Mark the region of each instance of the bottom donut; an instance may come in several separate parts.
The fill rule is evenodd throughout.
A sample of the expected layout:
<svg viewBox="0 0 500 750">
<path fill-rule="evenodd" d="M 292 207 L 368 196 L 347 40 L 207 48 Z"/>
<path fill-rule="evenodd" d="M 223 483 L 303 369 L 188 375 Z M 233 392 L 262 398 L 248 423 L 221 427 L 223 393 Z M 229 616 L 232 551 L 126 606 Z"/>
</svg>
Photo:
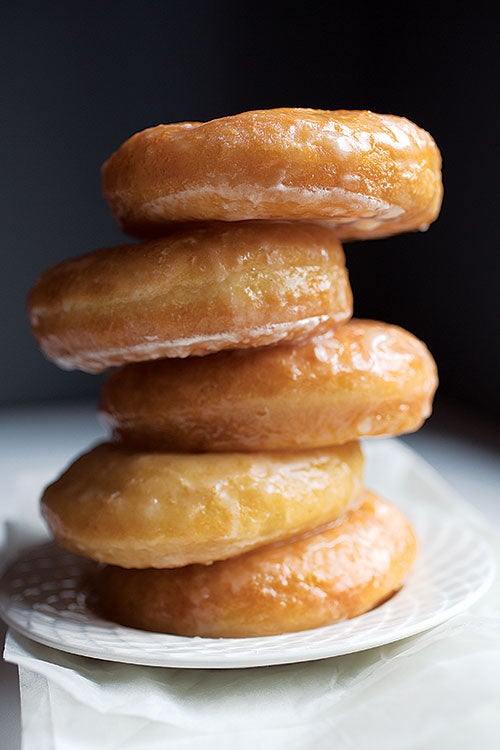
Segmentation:
<svg viewBox="0 0 500 750">
<path fill-rule="evenodd" d="M 270 544 L 233 558 L 208 565 L 197 564 L 175 569 L 151 569 L 133 570 L 107 565 L 98 571 L 92 583 L 92 606 L 104 617 L 123 625 L 140 629 L 186 636 L 217 637 L 256 637 L 312 629 L 363 614 L 387 599 L 400 588 L 415 559 L 417 547 L 416 538 L 410 523 L 395 506 L 366 490 L 357 506 L 333 524 L 289 541 Z"/>
</svg>

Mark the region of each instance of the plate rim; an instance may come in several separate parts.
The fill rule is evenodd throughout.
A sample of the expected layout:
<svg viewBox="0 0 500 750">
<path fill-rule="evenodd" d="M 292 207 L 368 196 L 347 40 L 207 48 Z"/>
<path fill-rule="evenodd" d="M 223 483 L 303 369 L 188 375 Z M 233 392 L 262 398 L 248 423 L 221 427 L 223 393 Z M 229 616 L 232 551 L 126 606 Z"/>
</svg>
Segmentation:
<svg viewBox="0 0 500 750">
<path fill-rule="evenodd" d="M 302 663 L 358 653 L 382 646 L 392 644 L 425 632 L 455 617 L 465 611 L 483 596 L 490 589 L 496 574 L 496 566 L 493 554 L 488 544 L 484 543 L 485 552 L 489 557 L 488 572 L 480 586 L 450 608 L 442 610 L 401 629 L 396 637 L 380 633 L 380 637 L 357 648 L 336 650 L 325 644 L 318 646 L 307 644 L 307 655 L 303 644 L 289 646 L 281 655 L 277 650 L 272 657 L 267 652 L 264 657 L 253 653 L 250 649 L 245 660 L 239 655 L 228 654 L 227 661 L 222 662 L 219 654 L 204 656 L 196 663 L 189 659 L 174 654 L 167 659 L 130 658 L 122 653 L 104 655 L 102 651 L 90 649 L 81 649 L 75 644 L 69 648 L 66 643 L 64 649 L 55 639 L 51 639 L 22 626 L 7 614 L 0 603 L 0 615 L 7 625 L 23 636 L 40 644 L 73 655 L 117 663 L 145 666 L 168 668 L 199 669 L 230 669 L 260 667 L 298 663 Z M 234 639 L 223 638 L 219 639 L 197 639 L 197 640 L 246 643 L 258 641 L 258 638 L 248 638 Z M 154 636 L 166 641 L 182 639 L 185 637 L 153 632 Z M 120 625 L 114 627 L 148 636 L 148 632 Z M 335 628 L 334 624 L 313 630 L 322 632 Z M 297 637 L 314 631 L 309 630 L 292 633 Z"/>
</svg>

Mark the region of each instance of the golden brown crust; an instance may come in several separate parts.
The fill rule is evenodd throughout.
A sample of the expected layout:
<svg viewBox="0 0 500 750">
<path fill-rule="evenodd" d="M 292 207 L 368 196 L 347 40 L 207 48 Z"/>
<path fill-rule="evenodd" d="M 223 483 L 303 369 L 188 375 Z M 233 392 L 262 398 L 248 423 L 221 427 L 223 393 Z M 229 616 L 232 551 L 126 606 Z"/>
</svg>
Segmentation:
<svg viewBox="0 0 500 750">
<path fill-rule="evenodd" d="M 46 356 L 62 367 L 98 372 L 115 365 L 164 357 L 183 357 L 227 349 L 258 346 L 282 340 L 293 340 L 323 326 L 344 322 L 352 315 L 352 296 L 342 248 L 331 230 L 311 223 L 271 222 L 247 222 L 230 224 L 203 224 L 174 231 L 168 236 L 151 242 L 98 250 L 81 257 L 66 261 L 44 272 L 31 291 L 28 306 L 33 333 Z"/>
<path fill-rule="evenodd" d="M 144 447 L 164 445 L 175 451 L 246 451 L 313 447 L 340 444 L 368 436 L 395 435 L 417 430 L 430 413 L 437 384 L 436 365 L 424 343 L 400 327 L 374 321 L 352 320 L 344 325 L 302 343 L 268 347 L 253 351 L 225 352 L 198 359 L 164 361 L 127 366 L 111 374 L 101 389 L 101 417 L 113 431 L 115 440 Z"/>
<path fill-rule="evenodd" d="M 441 158 L 435 142 L 427 132 L 405 118 L 366 111 L 327 111 L 302 108 L 283 108 L 247 112 L 202 123 L 178 123 L 153 127 L 133 135 L 102 165 L 103 191 L 113 215 L 124 231 L 139 237 L 161 235 L 172 221 L 279 219 L 332 221 L 342 239 L 364 239 L 426 228 L 438 215 L 442 199 Z"/>
<path fill-rule="evenodd" d="M 188 636 L 219 637 L 255 637 L 311 629 L 360 615 L 376 606 L 400 588 L 413 564 L 416 553 L 416 538 L 409 522 L 397 508 L 370 492 L 366 492 L 358 508 L 350 511 L 334 525 L 291 542 L 272 545 L 208 566 L 195 565 L 175 570 L 125 570 L 115 567 L 107 567 L 100 571 L 96 581 L 97 607 L 105 617 L 131 627 Z"/>
<path fill-rule="evenodd" d="M 62 547 L 95 560 L 125 567 L 174 567 L 223 559 L 272 541 L 283 539 L 329 522 L 338 517 L 358 496 L 362 487 L 362 453 L 357 443 L 335 448 L 307 451 L 243 454 L 206 454 L 192 455 L 132 452 L 104 443 L 82 456 L 69 467 L 58 480 L 46 489 L 42 498 L 42 512 L 51 530 Z"/>
</svg>

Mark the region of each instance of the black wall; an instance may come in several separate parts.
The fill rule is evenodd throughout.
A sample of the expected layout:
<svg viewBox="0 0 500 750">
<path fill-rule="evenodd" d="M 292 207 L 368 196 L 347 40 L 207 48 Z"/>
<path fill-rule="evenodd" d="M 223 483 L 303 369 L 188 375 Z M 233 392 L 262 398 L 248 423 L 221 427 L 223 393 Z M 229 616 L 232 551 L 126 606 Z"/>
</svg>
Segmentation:
<svg viewBox="0 0 500 750">
<path fill-rule="evenodd" d="M 427 232 L 346 246 L 357 315 L 399 323 L 423 339 L 436 357 L 441 375 L 440 393 L 492 414 L 500 414 L 499 196 L 498 71 L 499 26 L 494 11 L 475 13 L 469 4 L 454 3 L 452 14 L 412 3 L 377 9 L 372 4 L 304 3 L 297 9 L 290 3 L 193 2 L 4 3 L 0 12 L 2 105 L 1 109 L 2 257 L 0 312 L 3 328 L 3 358 L 1 400 L 5 403 L 96 393 L 101 377 L 63 372 L 44 360 L 30 334 L 24 307 L 26 294 L 40 272 L 56 261 L 125 240 L 108 215 L 100 190 L 100 164 L 133 132 L 158 123 L 188 119 L 203 120 L 250 109 L 283 106 L 307 106 L 327 109 L 364 108 L 406 116 L 431 132 L 442 150 L 445 195 L 441 217 Z"/>
</svg>

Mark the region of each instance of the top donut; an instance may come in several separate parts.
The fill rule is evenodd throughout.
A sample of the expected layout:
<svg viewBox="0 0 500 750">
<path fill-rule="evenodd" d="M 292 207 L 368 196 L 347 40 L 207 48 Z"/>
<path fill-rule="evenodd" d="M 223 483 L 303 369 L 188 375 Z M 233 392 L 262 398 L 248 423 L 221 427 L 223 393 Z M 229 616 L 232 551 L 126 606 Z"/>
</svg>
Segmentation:
<svg viewBox="0 0 500 750">
<path fill-rule="evenodd" d="M 367 111 L 327 111 L 302 108 L 281 108 L 251 111 L 202 123 L 184 122 L 157 126 L 137 133 L 127 140 L 102 166 L 103 192 L 114 218 L 127 234 L 145 238 L 163 234 L 172 222 L 216 220 L 227 221 L 282 219 L 287 220 L 326 221 L 335 224 L 340 240 L 366 239 L 425 229 L 438 215 L 442 201 L 441 157 L 433 137 L 406 118 Z"/>
</svg>

